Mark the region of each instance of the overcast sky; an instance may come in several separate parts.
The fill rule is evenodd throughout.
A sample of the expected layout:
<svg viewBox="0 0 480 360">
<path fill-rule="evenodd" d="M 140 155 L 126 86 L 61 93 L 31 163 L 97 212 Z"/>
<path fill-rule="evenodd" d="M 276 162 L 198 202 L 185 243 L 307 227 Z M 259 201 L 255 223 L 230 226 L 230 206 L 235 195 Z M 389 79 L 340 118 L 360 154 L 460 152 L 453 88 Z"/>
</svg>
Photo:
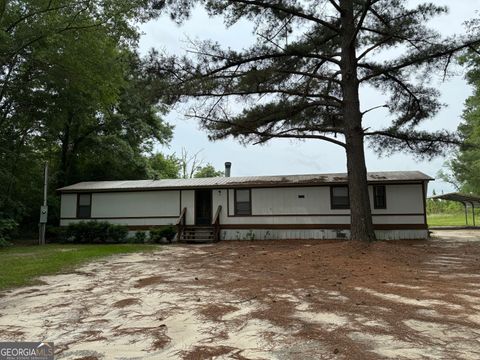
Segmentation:
<svg viewBox="0 0 480 360">
<path fill-rule="evenodd" d="M 346 160 L 344 150 L 335 145 L 316 140 L 300 142 L 281 139 L 271 141 L 265 145 L 255 145 L 243 146 L 231 139 L 214 142 L 208 140 L 206 132 L 200 129 L 196 120 L 186 120 L 182 111 L 172 111 L 165 119 L 175 125 L 174 138 L 169 148 L 158 148 L 163 153 L 180 153 L 183 146 L 190 154 L 202 150 L 201 156 L 217 168 L 222 170 L 225 161 L 232 161 L 232 176 L 300 174 L 338 172 L 346 172 Z M 153 48 L 172 54 L 183 54 L 188 47 L 187 38 L 203 40 L 211 39 L 236 49 L 249 46 L 253 39 L 251 23 L 243 22 L 228 29 L 224 26 L 222 18 L 209 18 L 202 9 L 197 9 L 189 20 L 181 26 L 175 25 L 167 16 L 140 26 L 143 35 L 140 41 L 140 51 L 144 54 Z M 441 101 L 448 105 L 436 117 L 425 124 L 426 128 L 455 130 L 460 121 L 465 99 L 470 95 L 472 90 L 465 82 L 463 72 L 459 70 L 457 75 L 445 82 L 436 81 L 432 84 L 441 91 Z M 380 158 L 367 147 L 366 151 L 367 171 L 408 170 L 420 170 L 435 178 L 445 160 L 442 156 L 430 161 L 416 161 L 412 155 L 396 154 L 392 156 Z M 477 15 L 480 8 L 480 0 L 436 0 L 436 4 L 449 6 L 449 14 L 435 19 L 430 25 L 445 35 L 465 32 L 464 22 Z M 361 93 L 362 109 L 381 104 L 382 99 L 367 90 Z M 454 191 L 449 184 L 437 180 L 430 184 L 429 192 L 435 189 L 436 193 Z M 375 121 L 385 115 L 380 111 L 370 113 L 367 121 Z"/>
</svg>

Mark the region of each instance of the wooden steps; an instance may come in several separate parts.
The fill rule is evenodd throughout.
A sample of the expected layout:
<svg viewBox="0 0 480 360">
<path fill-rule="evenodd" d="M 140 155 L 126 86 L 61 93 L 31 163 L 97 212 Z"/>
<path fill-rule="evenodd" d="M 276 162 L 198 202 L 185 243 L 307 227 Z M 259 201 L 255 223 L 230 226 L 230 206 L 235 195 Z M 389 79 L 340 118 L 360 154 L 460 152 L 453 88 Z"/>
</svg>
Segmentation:
<svg viewBox="0 0 480 360">
<path fill-rule="evenodd" d="M 186 226 L 183 230 L 179 239 L 178 240 L 179 242 L 192 243 L 205 243 L 214 242 L 214 226 Z"/>
</svg>

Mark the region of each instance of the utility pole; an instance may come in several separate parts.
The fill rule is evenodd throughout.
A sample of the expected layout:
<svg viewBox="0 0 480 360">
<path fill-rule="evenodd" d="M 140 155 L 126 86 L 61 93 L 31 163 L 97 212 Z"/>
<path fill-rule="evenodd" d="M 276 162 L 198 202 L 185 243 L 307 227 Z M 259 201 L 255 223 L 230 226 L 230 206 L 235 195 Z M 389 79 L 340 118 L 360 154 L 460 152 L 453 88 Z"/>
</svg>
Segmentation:
<svg viewBox="0 0 480 360">
<path fill-rule="evenodd" d="M 48 163 L 45 163 L 44 174 L 44 197 L 43 204 L 41 207 L 40 211 L 39 232 L 39 245 L 45 245 L 45 238 L 46 226 L 48 215 L 47 197 L 48 185 Z"/>
</svg>

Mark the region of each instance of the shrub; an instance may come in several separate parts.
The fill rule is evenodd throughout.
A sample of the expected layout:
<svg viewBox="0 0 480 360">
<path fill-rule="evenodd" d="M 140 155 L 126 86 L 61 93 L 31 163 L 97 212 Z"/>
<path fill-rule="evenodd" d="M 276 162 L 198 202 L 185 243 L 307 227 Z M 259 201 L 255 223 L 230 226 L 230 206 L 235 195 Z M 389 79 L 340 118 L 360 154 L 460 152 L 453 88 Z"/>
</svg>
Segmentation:
<svg viewBox="0 0 480 360">
<path fill-rule="evenodd" d="M 65 230 L 63 238 L 64 241 L 74 243 L 94 244 L 109 243 L 122 243 L 126 242 L 128 232 L 128 228 L 125 226 L 112 224 L 107 222 L 87 221 L 89 222 L 81 222 L 69 224 Z"/>
<path fill-rule="evenodd" d="M 132 240 L 133 243 L 146 243 L 147 241 L 147 233 L 145 232 L 136 232 L 135 235 Z"/>
<path fill-rule="evenodd" d="M 12 233 L 17 227 L 18 225 L 16 222 L 10 219 L 0 219 L 0 247 L 4 247 L 12 245 L 9 241 Z"/>
<path fill-rule="evenodd" d="M 158 243 L 162 242 L 163 237 L 164 238 L 171 242 L 176 234 L 176 230 L 173 225 L 171 225 L 161 228 L 155 228 L 151 230 L 150 231 L 150 240 L 153 242 Z"/>
<path fill-rule="evenodd" d="M 46 230 L 46 238 L 48 242 L 53 243 L 61 242 L 65 240 L 66 227 L 54 226 L 47 225 Z"/>
</svg>

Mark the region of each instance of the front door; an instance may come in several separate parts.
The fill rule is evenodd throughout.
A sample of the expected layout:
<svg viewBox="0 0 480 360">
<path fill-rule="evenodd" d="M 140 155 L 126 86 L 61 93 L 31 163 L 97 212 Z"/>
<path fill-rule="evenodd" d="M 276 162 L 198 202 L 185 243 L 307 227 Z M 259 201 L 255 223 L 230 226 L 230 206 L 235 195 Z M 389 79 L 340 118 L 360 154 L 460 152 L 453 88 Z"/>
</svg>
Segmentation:
<svg viewBox="0 0 480 360">
<path fill-rule="evenodd" d="M 195 225 L 211 225 L 212 219 L 212 190 L 195 190 Z"/>
</svg>

